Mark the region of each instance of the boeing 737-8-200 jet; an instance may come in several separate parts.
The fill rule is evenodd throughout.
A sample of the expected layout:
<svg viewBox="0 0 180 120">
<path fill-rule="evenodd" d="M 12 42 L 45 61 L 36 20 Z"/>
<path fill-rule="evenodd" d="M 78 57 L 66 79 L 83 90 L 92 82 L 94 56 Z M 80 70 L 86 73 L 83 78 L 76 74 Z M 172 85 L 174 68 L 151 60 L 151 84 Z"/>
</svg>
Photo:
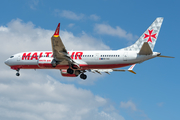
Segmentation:
<svg viewBox="0 0 180 120">
<path fill-rule="evenodd" d="M 138 63 L 142 63 L 144 61 L 157 57 L 167 57 L 169 56 L 163 56 L 158 52 L 153 52 L 154 47 L 164 18 L 158 17 L 151 25 L 141 36 L 134 44 L 128 47 L 119 50 L 99 51 L 67 51 L 59 35 L 60 23 L 59 23 L 55 32 L 53 36 L 51 37 L 52 51 L 42 51 L 24 52 L 13 55 L 5 61 L 5 64 L 9 66 L 13 69 L 17 71 L 16 75 L 18 76 L 20 75 L 19 70 L 22 69 L 59 69 L 61 72 L 62 76 L 69 77 L 76 77 L 80 74 L 80 78 L 85 80 L 88 76 L 84 72 L 89 71 L 94 73 L 96 72 L 100 74 L 103 72 L 108 73 L 114 71 L 125 71 L 127 70 L 117 69 L 114 68 L 118 68 L 127 66 L 132 65 L 127 71 L 131 72 L 135 74 L 137 74 L 133 71 L 133 67 Z"/>
</svg>

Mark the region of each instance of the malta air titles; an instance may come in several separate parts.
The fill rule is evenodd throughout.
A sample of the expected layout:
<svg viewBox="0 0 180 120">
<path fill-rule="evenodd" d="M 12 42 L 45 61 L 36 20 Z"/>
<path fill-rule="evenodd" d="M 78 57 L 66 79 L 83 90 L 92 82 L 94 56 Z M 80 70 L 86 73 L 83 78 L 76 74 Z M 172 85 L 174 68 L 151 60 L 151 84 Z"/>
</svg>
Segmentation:
<svg viewBox="0 0 180 120">
<path fill-rule="evenodd" d="M 53 53 L 51 52 L 24 52 L 22 55 L 22 60 L 37 60 L 42 57 L 53 57 Z M 74 60 L 81 59 L 82 59 L 83 52 L 71 52 L 71 56 L 70 54 L 71 58 L 72 59 L 76 59 Z M 69 52 L 68 53 L 69 55 Z"/>
</svg>

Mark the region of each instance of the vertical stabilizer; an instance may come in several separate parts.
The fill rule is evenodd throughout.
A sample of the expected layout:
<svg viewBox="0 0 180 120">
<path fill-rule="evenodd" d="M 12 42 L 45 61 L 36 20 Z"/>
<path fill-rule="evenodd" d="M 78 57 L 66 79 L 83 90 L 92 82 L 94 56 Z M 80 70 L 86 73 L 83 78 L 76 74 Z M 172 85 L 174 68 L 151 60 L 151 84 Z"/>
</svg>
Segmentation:
<svg viewBox="0 0 180 120">
<path fill-rule="evenodd" d="M 143 44 L 145 43 L 143 42 L 147 42 L 149 45 L 152 51 L 153 51 L 158 35 L 163 21 L 163 18 L 162 17 L 158 17 L 149 27 L 141 36 L 135 43 L 135 44 L 132 45 L 128 47 L 121 49 L 119 50 L 132 51 L 140 51 L 140 48 L 141 50 Z"/>
</svg>

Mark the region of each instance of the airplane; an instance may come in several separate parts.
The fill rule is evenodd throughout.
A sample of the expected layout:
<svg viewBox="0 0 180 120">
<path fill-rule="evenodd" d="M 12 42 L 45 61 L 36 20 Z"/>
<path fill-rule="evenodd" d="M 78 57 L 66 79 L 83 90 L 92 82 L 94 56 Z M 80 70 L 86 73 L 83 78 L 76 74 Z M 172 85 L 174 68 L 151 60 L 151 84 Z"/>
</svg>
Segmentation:
<svg viewBox="0 0 180 120">
<path fill-rule="evenodd" d="M 133 73 L 136 74 L 133 70 L 135 64 L 144 62 L 145 61 L 156 57 L 160 57 L 173 58 L 175 57 L 166 56 L 162 56 L 161 53 L 157 52 L 153 52 L 154 47 L 161 27 L 163 20 L 162 16 L 155 19 L 155 20 L 148 28 L 133 45 L 117 50 L 112 50 L 90 51 L 67 51 L 61 39 L 59 34 L 60 28 L 60 22 L 58 25 L 55 31 L 55 32 L 51 38 L 52 51 L 35 51 L 16 53 L 18 54 L 13 55 L 5 61 L 5 64 L 9 66 L 12 69 L 17 71 L 16 76 L 20 76 L 20 72 L 19 74 L 20 69 L 58 69 L 61 71 L 61 75 L 65 77 L 75 77 L 80 76 L 81 79 L 85 80 L 88 76 L 84 73 L 88 71 L 90 72 L 102 74 L 100 73 L 104 72 L 110 75 L 110 72 L 117 71 L 128 71 Z M 131 66 L 128 70 L 124 69 L 116 69 L 121 67 L 130 66 L 131 64 Z"/>
</svg>

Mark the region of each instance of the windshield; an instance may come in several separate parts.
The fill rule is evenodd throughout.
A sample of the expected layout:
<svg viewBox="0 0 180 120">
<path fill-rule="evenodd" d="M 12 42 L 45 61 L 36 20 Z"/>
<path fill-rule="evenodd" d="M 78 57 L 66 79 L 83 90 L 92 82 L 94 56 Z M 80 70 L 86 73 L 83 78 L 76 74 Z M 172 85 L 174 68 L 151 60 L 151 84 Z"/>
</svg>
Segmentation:
<svg viewBox="0 0 180 120">
<path fill-rule="evenodd" d="M 13 56 L 9 57 L 11 58 L 15 57 Z"/>
</svg>

